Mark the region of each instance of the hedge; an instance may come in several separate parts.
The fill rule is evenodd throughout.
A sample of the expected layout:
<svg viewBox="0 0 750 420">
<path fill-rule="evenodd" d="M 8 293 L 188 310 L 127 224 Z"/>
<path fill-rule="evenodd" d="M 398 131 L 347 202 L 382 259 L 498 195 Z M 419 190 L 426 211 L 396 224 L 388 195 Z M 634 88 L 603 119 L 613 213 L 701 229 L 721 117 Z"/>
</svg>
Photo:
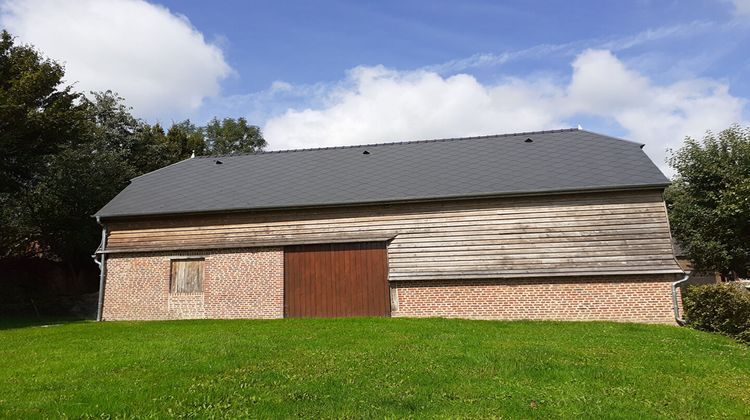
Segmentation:
<svg viewBox="0 0 750 420">
<path fill-rule="evenodd" d="M 746 343 L 750 343 L 750 293 L 738 283 L 721 283 L 696 286 L 689 286 L 685 292 L 683 299 L 684 310 L 688 325 L 696 329 L 712 332 L 718 332 L 735 338 Z"/>
</svg>

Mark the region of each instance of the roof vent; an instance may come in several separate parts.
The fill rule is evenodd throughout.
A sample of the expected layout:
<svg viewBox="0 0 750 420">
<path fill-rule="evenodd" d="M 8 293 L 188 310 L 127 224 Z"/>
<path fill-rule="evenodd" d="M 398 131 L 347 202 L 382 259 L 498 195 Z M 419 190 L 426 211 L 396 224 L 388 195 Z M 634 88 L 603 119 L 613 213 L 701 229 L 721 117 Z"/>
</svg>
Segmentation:
<svg viewBox="0 0 750 420">
<path fill-rule="evenodd" d="M 530 143 L 534 141 L 530 138 L 526 138 L 528 139 L 524 140 L 525 143 Z"/>
<path fill-rule="evenodd" d="M 219 160 L 215 160 L 215 164 L 219 165 L 222 164 L 223 164 L 223 162 Z"/>
<path fill-rule="evenodd" d="M 365 155 L 369 155 L 370 153 L 370 152 L 366 150 L 361 154 Z"/>
</svg>

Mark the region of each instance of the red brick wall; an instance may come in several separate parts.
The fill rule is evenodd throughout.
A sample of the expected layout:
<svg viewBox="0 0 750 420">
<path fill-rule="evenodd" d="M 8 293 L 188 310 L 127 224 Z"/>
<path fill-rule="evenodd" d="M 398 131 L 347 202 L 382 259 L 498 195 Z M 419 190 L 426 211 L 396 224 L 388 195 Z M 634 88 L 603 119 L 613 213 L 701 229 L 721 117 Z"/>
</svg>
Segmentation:
<svg viewBox="0 0 750 420">
<path fill-rule="evenodd" d="M 111 255 L 107 259 L 107 272 L 105 289 L 103 319 L 110 320 L 208 318 L 283 318 L 283 248 L 257 248 L 200 252 L 167 252 Z M 205 257 L 203 293 L 189 294 L 169 294 L 170 257 L 199 256 Z"/>
<path fill-rule="evenodd" d="M 655 323 L 675 323 L 671 295 L 671 282 L 675 281 L 675 275 L 643 275 L 639 276 L 621 276 L 498 280 L 414 281 L 392 283 L 392 315 L 407 317 L 455 317 L 487 319 L 603 320 Z"/>
<path fill-rule="evenodd" d="M 109 320 L 207 318 L 283 318 L 283 248 L 256 248 L 200 252 L 167 252 L 113 255 L 108 258 L 103 318 Z M 494 280 L 414 281 L 391 282 L 392 315 L 402 317 L 458 317 L 484 319 L 606 320 L 657 323 L 674 323 L 670 283 L 677 278 L 673 275 L 641 275 L 637 276 L 558 277 L 531 279 Z M 170 258 L 182 256 L 204 256 L 204 293 L 173 295 L 169 293 Z"/>
</svg>

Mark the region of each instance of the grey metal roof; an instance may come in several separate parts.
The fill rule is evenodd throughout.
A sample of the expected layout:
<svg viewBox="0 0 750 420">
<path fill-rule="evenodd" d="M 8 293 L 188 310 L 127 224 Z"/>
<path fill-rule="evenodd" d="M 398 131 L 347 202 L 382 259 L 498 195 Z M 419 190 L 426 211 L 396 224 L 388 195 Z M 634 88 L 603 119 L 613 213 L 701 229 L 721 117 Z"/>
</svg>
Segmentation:
<svg viewBox="0 0 750 420">
<path fill-rule="evenodd" d="M 336 205 L 554 192 L 664 186 L 669 182 L 642 150 L 640 144 L 578 129 L 566 129 L 490 136 L 257 153 L 245 155 L 188 159 L 133 179 L 127 187 L 95 215 L 105 218 L 111 217 Z"/>
</svg>

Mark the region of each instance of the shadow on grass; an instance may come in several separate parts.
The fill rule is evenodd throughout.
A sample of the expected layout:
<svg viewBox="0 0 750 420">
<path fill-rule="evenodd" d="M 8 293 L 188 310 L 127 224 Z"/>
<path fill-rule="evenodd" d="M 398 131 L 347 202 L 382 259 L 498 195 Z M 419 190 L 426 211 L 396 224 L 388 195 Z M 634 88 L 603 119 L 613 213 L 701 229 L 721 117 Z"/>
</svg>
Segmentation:
<svg viewBox="0 0 750 420">
<path fill-rule="evenodd" d="M 0 316 L 0 330 L 6 330 L 31 327 L 42 327 L 62 325 L 73 323 L 90 322 L 91 320 L 78 317 L 50 317 L 8 316 Z"/>
</svg>

